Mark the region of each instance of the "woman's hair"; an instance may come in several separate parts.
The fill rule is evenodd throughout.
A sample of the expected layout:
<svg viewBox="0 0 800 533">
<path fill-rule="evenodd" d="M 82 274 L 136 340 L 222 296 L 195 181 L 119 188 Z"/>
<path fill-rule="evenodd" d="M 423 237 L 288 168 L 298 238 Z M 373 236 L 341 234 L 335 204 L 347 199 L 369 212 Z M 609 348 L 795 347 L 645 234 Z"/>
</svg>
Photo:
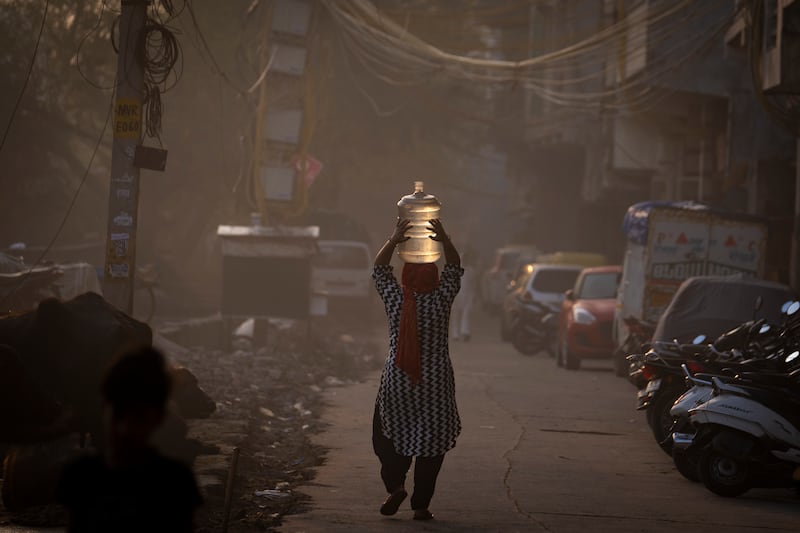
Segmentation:
<svg viewBox="0 0 800 533">
<path fill-rule="evenodd" d="M 116 413 L 123 413 L 140 408 L 155 408 L 163 412 L 171 389 L 171 380 L 167 370 L 165 358 L 158 349 L 148 346 L 144 346 L 123 352 L 114 362 L 107 372 L 102 384 L 102 395 L 106 402 L 111 405 Z"/>
<path fill-rule="evenodd" d="M 435 263 L 405 263 L 402 271 L 401 282 L 403 287 L 415 292 L 429 292 L 434 290 L 439 284 L 439 279 L 438 268 Z"/>
</svg>

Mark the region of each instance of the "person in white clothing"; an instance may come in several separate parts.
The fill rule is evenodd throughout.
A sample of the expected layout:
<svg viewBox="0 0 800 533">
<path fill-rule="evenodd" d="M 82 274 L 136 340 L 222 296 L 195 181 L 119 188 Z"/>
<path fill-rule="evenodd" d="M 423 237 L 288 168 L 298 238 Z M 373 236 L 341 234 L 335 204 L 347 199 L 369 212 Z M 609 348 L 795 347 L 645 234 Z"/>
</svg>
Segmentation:
<svg viewBox="0 0 800 533">
<path fill-rule="evenodd" d="M 466 268 L 461 283 L 461 289 L 455 299 L 451 310 L 450 323 L 450 339 L 458 341 L 458 340 L 469 341 L 471 337 L 471 313 L 477 289 L 477 279 L 475 276 L 475 268 Z M 471 267 L 474 262 L 473 254 L 468 251 L 464 253 L 462 260 L 465 266 Z"/>
</svg>

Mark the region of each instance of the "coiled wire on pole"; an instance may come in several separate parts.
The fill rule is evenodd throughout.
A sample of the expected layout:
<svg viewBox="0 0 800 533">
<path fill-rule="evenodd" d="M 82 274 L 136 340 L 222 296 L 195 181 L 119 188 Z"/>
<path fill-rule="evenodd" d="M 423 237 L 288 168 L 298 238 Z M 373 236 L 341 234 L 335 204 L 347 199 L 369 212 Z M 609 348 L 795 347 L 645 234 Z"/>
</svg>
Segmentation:
<svg viewBox="0 0 800 533">
<path fill-rule="evenodd" d="M 139 36 L 137 47 L 137 59 L 141 64 L 144 75 L 144 91 L 143 98 L 145 131 L 147 136 L 160 138 L 162 117 L 161 94 L 171 89 L 180 78 L 182 71 L 182 53 L 180 45 L 173 30 L 154 16 L 149 15 Z M 161 5 L 167 13 L 171 14 L 175 11 L 170 1 L 162 0 Z"/>
</svg>

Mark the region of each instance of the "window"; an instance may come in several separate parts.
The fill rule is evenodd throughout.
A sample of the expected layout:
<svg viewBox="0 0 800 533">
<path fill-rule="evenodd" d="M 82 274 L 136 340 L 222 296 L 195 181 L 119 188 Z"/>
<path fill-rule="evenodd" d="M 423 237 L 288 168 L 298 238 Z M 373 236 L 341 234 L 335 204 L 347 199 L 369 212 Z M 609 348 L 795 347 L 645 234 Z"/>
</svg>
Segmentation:
<svg viewBox="0 0 800 533">
<path fill-rule="evenodd" d="M 579 270 L 564 270 L 549 269 L 537 271 L 532 283 L 533 290 L 540 292 L 562 293 L 571 288 L 572 288 L 579 273 Z"/>
<path fill-rule="evenodd" d="M 617 287 L 619 282 L 620 274 L 616 272 L 610 272 L 608 273 L 598 273 L 588 274 L 583 277 L 582 284 L 576 297 L 582 299 L 612 299 L 616 297 Z"/>
</svg>

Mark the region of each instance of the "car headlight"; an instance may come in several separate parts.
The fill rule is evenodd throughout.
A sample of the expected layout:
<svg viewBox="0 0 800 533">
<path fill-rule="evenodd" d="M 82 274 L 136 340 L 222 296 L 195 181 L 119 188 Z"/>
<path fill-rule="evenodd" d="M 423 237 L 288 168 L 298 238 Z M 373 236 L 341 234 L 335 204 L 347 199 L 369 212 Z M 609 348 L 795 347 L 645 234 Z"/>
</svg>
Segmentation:
<svg viewBox="0 0 800 533">
<path fill-rule="evenodd" d="M 573 308 L 572 313 L 574 322 L 581 324 L 590 324 L 596 321 L 595 316 L 590 312 L 584 308 L 577 307 L 579 308 Z"/>
</svg>

